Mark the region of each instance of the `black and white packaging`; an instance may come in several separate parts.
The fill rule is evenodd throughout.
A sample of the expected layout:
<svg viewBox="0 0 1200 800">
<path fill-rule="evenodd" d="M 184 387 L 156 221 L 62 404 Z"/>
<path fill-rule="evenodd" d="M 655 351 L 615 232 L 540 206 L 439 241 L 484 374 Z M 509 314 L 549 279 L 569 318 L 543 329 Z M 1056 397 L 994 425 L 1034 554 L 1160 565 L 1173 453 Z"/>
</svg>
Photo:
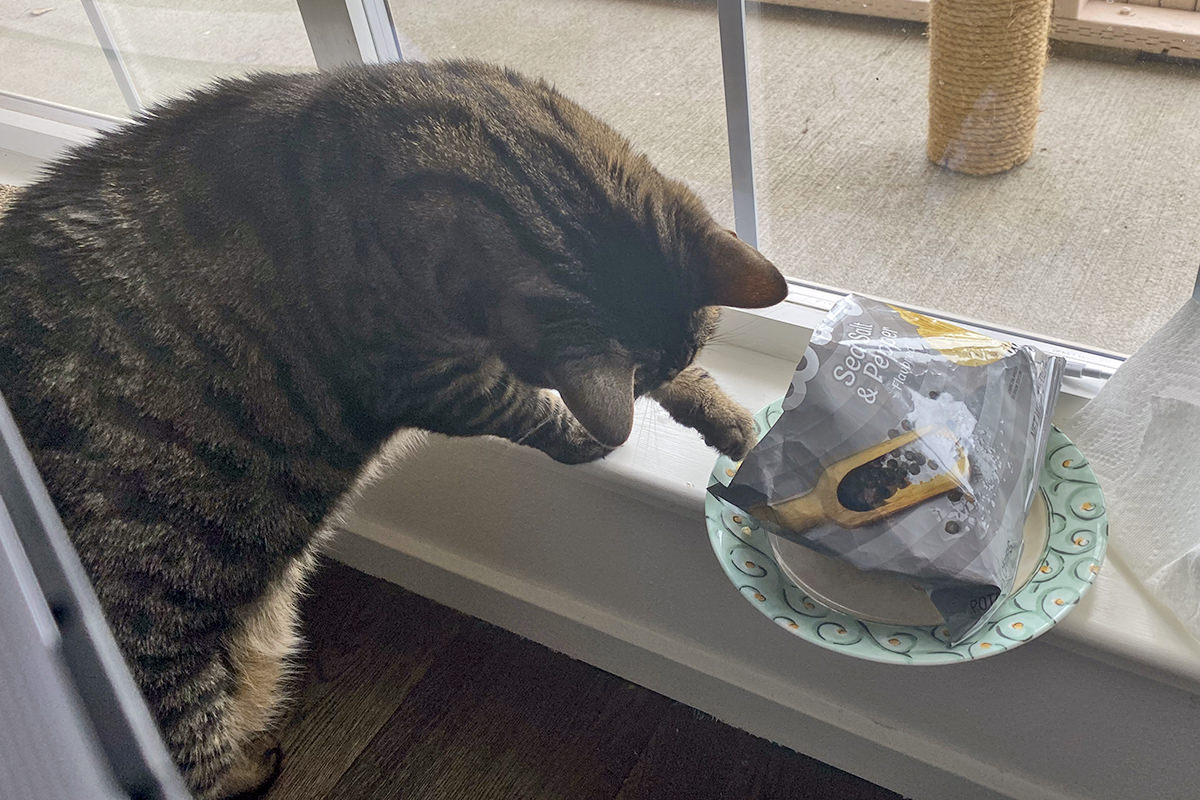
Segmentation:
<svg viewBox="0 0 1200 800">
<path fill-rule="evenodd" d="M 774 532 L 867 571 L 877 570 L 900 574 L 921 584 L 943 616 L 952 642 L 962 641 L 986 622 L 988 611 L 1010 593 L 1021 549 L 1024 521 L 1036 491 L 1064 362 L 1030 347 L 1002 342 L 930 317 L 853 294 L 838 302 L 815 332 L 788 390 L 780 417 L 742 463 L 728 487 L 715 484 L 708 490 L 753 515 Z"/>
</svg>

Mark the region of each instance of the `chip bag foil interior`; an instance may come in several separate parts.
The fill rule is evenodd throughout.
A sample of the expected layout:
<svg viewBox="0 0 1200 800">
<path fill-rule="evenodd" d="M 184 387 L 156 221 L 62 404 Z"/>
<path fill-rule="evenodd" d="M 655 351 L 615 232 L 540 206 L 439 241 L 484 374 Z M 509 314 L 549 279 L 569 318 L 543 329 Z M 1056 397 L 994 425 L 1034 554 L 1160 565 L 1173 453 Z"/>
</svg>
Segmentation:
<svg viewBox="0 0 1200 800">
<path fill-rule="evenodd" d="M 945 322 L 872 299 L 851 295 L 838 302 L 816 330 L 789 386 L 780 417 L 742 463 L 728 487 L 715 482 L 708 490 L 752 515 L 773 532 L 863 569 L 897 573 L 921 584 L 942 616 L 953 644 L 969 637 L 987 622 L 988 612 L 1011 592 L 1022 543 L 1024 521 L 1035 494 L 1065 362 L 1031 347 L 999 341 Z"/>
</svg>

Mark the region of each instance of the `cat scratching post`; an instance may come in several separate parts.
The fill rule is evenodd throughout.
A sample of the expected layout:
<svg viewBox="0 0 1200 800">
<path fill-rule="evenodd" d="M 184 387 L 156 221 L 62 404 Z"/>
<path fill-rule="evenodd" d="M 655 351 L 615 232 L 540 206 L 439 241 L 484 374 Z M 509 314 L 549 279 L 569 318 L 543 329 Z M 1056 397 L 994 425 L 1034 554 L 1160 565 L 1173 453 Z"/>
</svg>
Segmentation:
<svg viewBox="0 0 1200 800">
<path fill-rule="evenodd" d="M 933 162 L 959 172 L 978 175 L 999 173 L 1025 162 L 1032 152 L 1048 40 L 1051 0 L 932 0 L 930 28 L 931 65 L 929 95 L 930 108 L 928 158 Z"/>
</svg>

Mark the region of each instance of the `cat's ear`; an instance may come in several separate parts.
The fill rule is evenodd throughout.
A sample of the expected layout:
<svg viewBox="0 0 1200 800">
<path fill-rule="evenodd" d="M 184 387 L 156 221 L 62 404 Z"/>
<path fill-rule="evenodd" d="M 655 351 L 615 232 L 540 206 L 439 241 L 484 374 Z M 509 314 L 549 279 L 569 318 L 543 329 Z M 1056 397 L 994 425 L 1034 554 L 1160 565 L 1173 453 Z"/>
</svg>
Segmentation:
<svg viewBox="0 0 1200 800">
<path fill-rule="evenodd" d="M 747 308 L 760 308 L 773 305 L 785 299 L 789 291 L 786 280 L 776 267 L 756 250 L 740 240 L 732 232 L 722 229 L 712 229 L 705 238 L 701 254 L 702 262 L 696 266 L 700 271 L 700 299 L 703 304 Z"/>
<path fill-rule="evenodd" d="M 608 447 L 616 447 L 626 441 L 632 429 L 634 397 L 634 367 L 614 357 L 573 360 L 551 370 L 550 374 L 555 386 L 567 407 L 594 439 Z"/>
</svg>

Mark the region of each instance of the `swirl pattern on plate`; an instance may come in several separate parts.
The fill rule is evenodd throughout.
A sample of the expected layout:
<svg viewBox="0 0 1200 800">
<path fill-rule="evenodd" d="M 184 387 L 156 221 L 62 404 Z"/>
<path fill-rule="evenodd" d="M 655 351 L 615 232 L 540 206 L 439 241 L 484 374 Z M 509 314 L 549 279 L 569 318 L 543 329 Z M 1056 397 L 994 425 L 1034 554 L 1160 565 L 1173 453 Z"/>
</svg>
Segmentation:
<svg viewBox="0 0 1200 800">
<path fill-rule="evenodd" d="M 784 630 L 827 649 L 878 662 L 917 665 L 941 664 L 984 658 L 1012 649 L 1041 635 L 1069 612 L 1092 585 L 1103 564 L 1107 542 L 1107 524 L 1103 494 L 1083 454 L 1056 428 L 1052 430 L 1039 485 L 1049 508 L 1050 538 L 1033 578 L 995 610 L 992 623 L 968 640 L 951 646 L 941 626 L 898 626 L 862 621 L 827 608 L 792 584 L 774 562 L 766 531 L 743 511 L 709 494 L 706 498 L 706 516 L 711 546 L 727 576 L 751 604 Z M 755 418 L 761 436 L 778 418 L 783 408 L 782 398 L 759 411 Z M 723 455 L 715 464 L 711 481 L 727 484 L 739 465 Z"/>
</svg>

